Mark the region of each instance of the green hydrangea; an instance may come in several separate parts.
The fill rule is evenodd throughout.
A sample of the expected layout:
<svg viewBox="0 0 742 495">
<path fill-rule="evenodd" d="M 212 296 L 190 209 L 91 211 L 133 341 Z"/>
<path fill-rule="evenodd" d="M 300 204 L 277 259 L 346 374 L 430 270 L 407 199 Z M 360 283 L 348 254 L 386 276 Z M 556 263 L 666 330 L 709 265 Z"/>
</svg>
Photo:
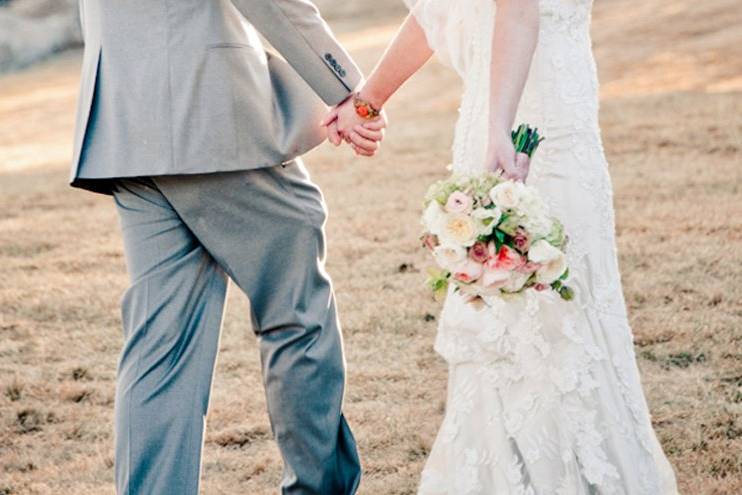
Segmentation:
<svg viewBox="0 0 742 495">
<path fill-rule="evenodd" d="M 453 180 L 449 179 L 438 181 L 431 185 L 425 196 L 425 200 L 426 206 L 430 201 L 435 201 L 442 205 L 445 205 L 448 198 L 452 193 L 460 189 Z"/>
<path fill-rule="evenodd" d="M 550 231 L 545 238 L 545 240 L 554 246 L 560 249 L 564 248 L 566 244 L 566 237 L 563 225 L 558 220 L 554 219 L 552 223 L 552 227 Z"/>
</svg>

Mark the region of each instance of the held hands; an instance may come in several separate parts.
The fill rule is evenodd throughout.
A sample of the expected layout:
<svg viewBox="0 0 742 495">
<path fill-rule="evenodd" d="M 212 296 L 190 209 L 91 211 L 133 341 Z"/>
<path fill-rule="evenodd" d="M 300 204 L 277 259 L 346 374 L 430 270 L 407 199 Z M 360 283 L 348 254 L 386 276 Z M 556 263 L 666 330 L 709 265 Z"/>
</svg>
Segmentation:
<svg viewBox="0 0 742 495">
<path fill-rule="evenodd" d="M 361 117 L 357 112 L 352 96 L 331 109 L 329 113 L 321 123 L 326 128 L 329 141 L 337 147 L 344 141 L 349 144 L 357 155 L 371 157 L 377 152 L 384 137 L 384 131 L 387 124 L 386 117 L 383 110 L 377 118 L 371 120 Z"/>
<path fill-rule="evenodd" d="M 501 171 L 503 178 L 522 182 L 525 182 L 529 172 L 530 160 L 528 156 L 524 153 L 516 153 L 511 136 L 505 132 L 496 132 L 492 135 L 486 159 L 487 161 L 488 170 L 495 171 Z"/>
</svg>

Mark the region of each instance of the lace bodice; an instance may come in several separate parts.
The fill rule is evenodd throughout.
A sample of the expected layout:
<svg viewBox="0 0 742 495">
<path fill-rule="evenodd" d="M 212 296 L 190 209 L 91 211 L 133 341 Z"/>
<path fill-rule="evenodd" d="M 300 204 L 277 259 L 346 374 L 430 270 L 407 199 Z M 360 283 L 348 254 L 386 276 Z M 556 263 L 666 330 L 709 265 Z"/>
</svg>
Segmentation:
<svg viewBox="0 0 742 495">
<path fill-rule="evenodd" d="M 555 139 L 568 133 L 596 129 L 598 124 L 597 77 L 591 48 L 590 27 L 592 0 L 541 0 L 539 41 L 532 61 L 530 74 L 522 97 L 516 122 L 527 122 L 540 128 L 546 136 Z M 496 2 L 489 0 L 476 0 L 452 4 L 447 0 L 434 0 L 418 5 L 420 20 L 429 24 L 445 22 L 443 32 L 435 28 L 436 35 L 428 35 L 441 58 L 458 72 L 465 84 L 453 150 L 453 163 L 456 170 L 477 170 L 482 167 L 487 147 L 487 124 L 489 101 L 491 42 L 494 23 L 481 22 L 481 19 L 493 19 L 496 14 Z M 474 33 L 463 38 L 460 33 Z"/>
</svg>

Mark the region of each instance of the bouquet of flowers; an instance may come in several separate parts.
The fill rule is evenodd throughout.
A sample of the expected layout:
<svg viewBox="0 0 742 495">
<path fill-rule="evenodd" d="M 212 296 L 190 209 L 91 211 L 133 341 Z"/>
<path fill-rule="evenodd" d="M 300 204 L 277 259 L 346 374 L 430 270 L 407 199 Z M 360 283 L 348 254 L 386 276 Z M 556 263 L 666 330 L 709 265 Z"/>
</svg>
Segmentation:
<svg viewBox="0 0 742 495">
<path fill-rule="evenodd" d="M 486 172 L 478 174 L 456 174 L 431 186 L 426 195 L 422 222 L 425 228 L 423 243 L 431 252 L 441 270 L 431 270 L 429 284 L 436 295 L 446 293 L 450 282 L 473 302 L 495 296 L 504 297 L 529 290 L 555 290 L 564 300 L 572 300 L 574 293 L 565 283 L 569 273 L 565 253 L 567 238 L 559 220 L 549 215 L 548 209 L 535 188 L 504 178 L 498 172 Z M 530 158 L 542 139 L 536 130 L 522 124 L 512 135 L 516 151 Z"/>
</svg>

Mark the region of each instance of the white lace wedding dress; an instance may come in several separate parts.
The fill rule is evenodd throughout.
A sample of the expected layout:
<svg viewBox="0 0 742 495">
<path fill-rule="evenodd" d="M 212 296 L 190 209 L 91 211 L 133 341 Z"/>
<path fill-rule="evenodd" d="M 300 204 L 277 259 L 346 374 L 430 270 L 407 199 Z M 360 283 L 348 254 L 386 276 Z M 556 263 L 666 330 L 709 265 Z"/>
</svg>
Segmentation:
<svg viewBox="0 0 742 495">
<path fill-rule="evenodd" d="M 546 139 L 535 155 L 528 182 L 539 189 L 555 215 L 563 221 L 570 239 L 568 258 L 576 300 L 566 303 L 550 292 L 532 293 L 518 301 L 498 302 L 479 312 L 454 293 L 449 294 L 442 313 L 435 348 L 451 365 L 446 415 L 422 475 L 420 495 L 596 494 L 669 495 L 677 493 L 674 474 L 653 432 L 637 368 L 617 264 L 611 184 L 602 146 L 598 121 L 598 85 L 589 36 L 592 0 L 542 0 L 539 41 L 516 121 L 537 126 Z M 491 43 L 496 3 L 492 0 L 422 0 L 414 10 L 438 56 L 458 70 L 465 87 L 454 143 L 454 170 L 475 171 L 483 168 L 488 132 L 488 104 Z"/>
</svg>

